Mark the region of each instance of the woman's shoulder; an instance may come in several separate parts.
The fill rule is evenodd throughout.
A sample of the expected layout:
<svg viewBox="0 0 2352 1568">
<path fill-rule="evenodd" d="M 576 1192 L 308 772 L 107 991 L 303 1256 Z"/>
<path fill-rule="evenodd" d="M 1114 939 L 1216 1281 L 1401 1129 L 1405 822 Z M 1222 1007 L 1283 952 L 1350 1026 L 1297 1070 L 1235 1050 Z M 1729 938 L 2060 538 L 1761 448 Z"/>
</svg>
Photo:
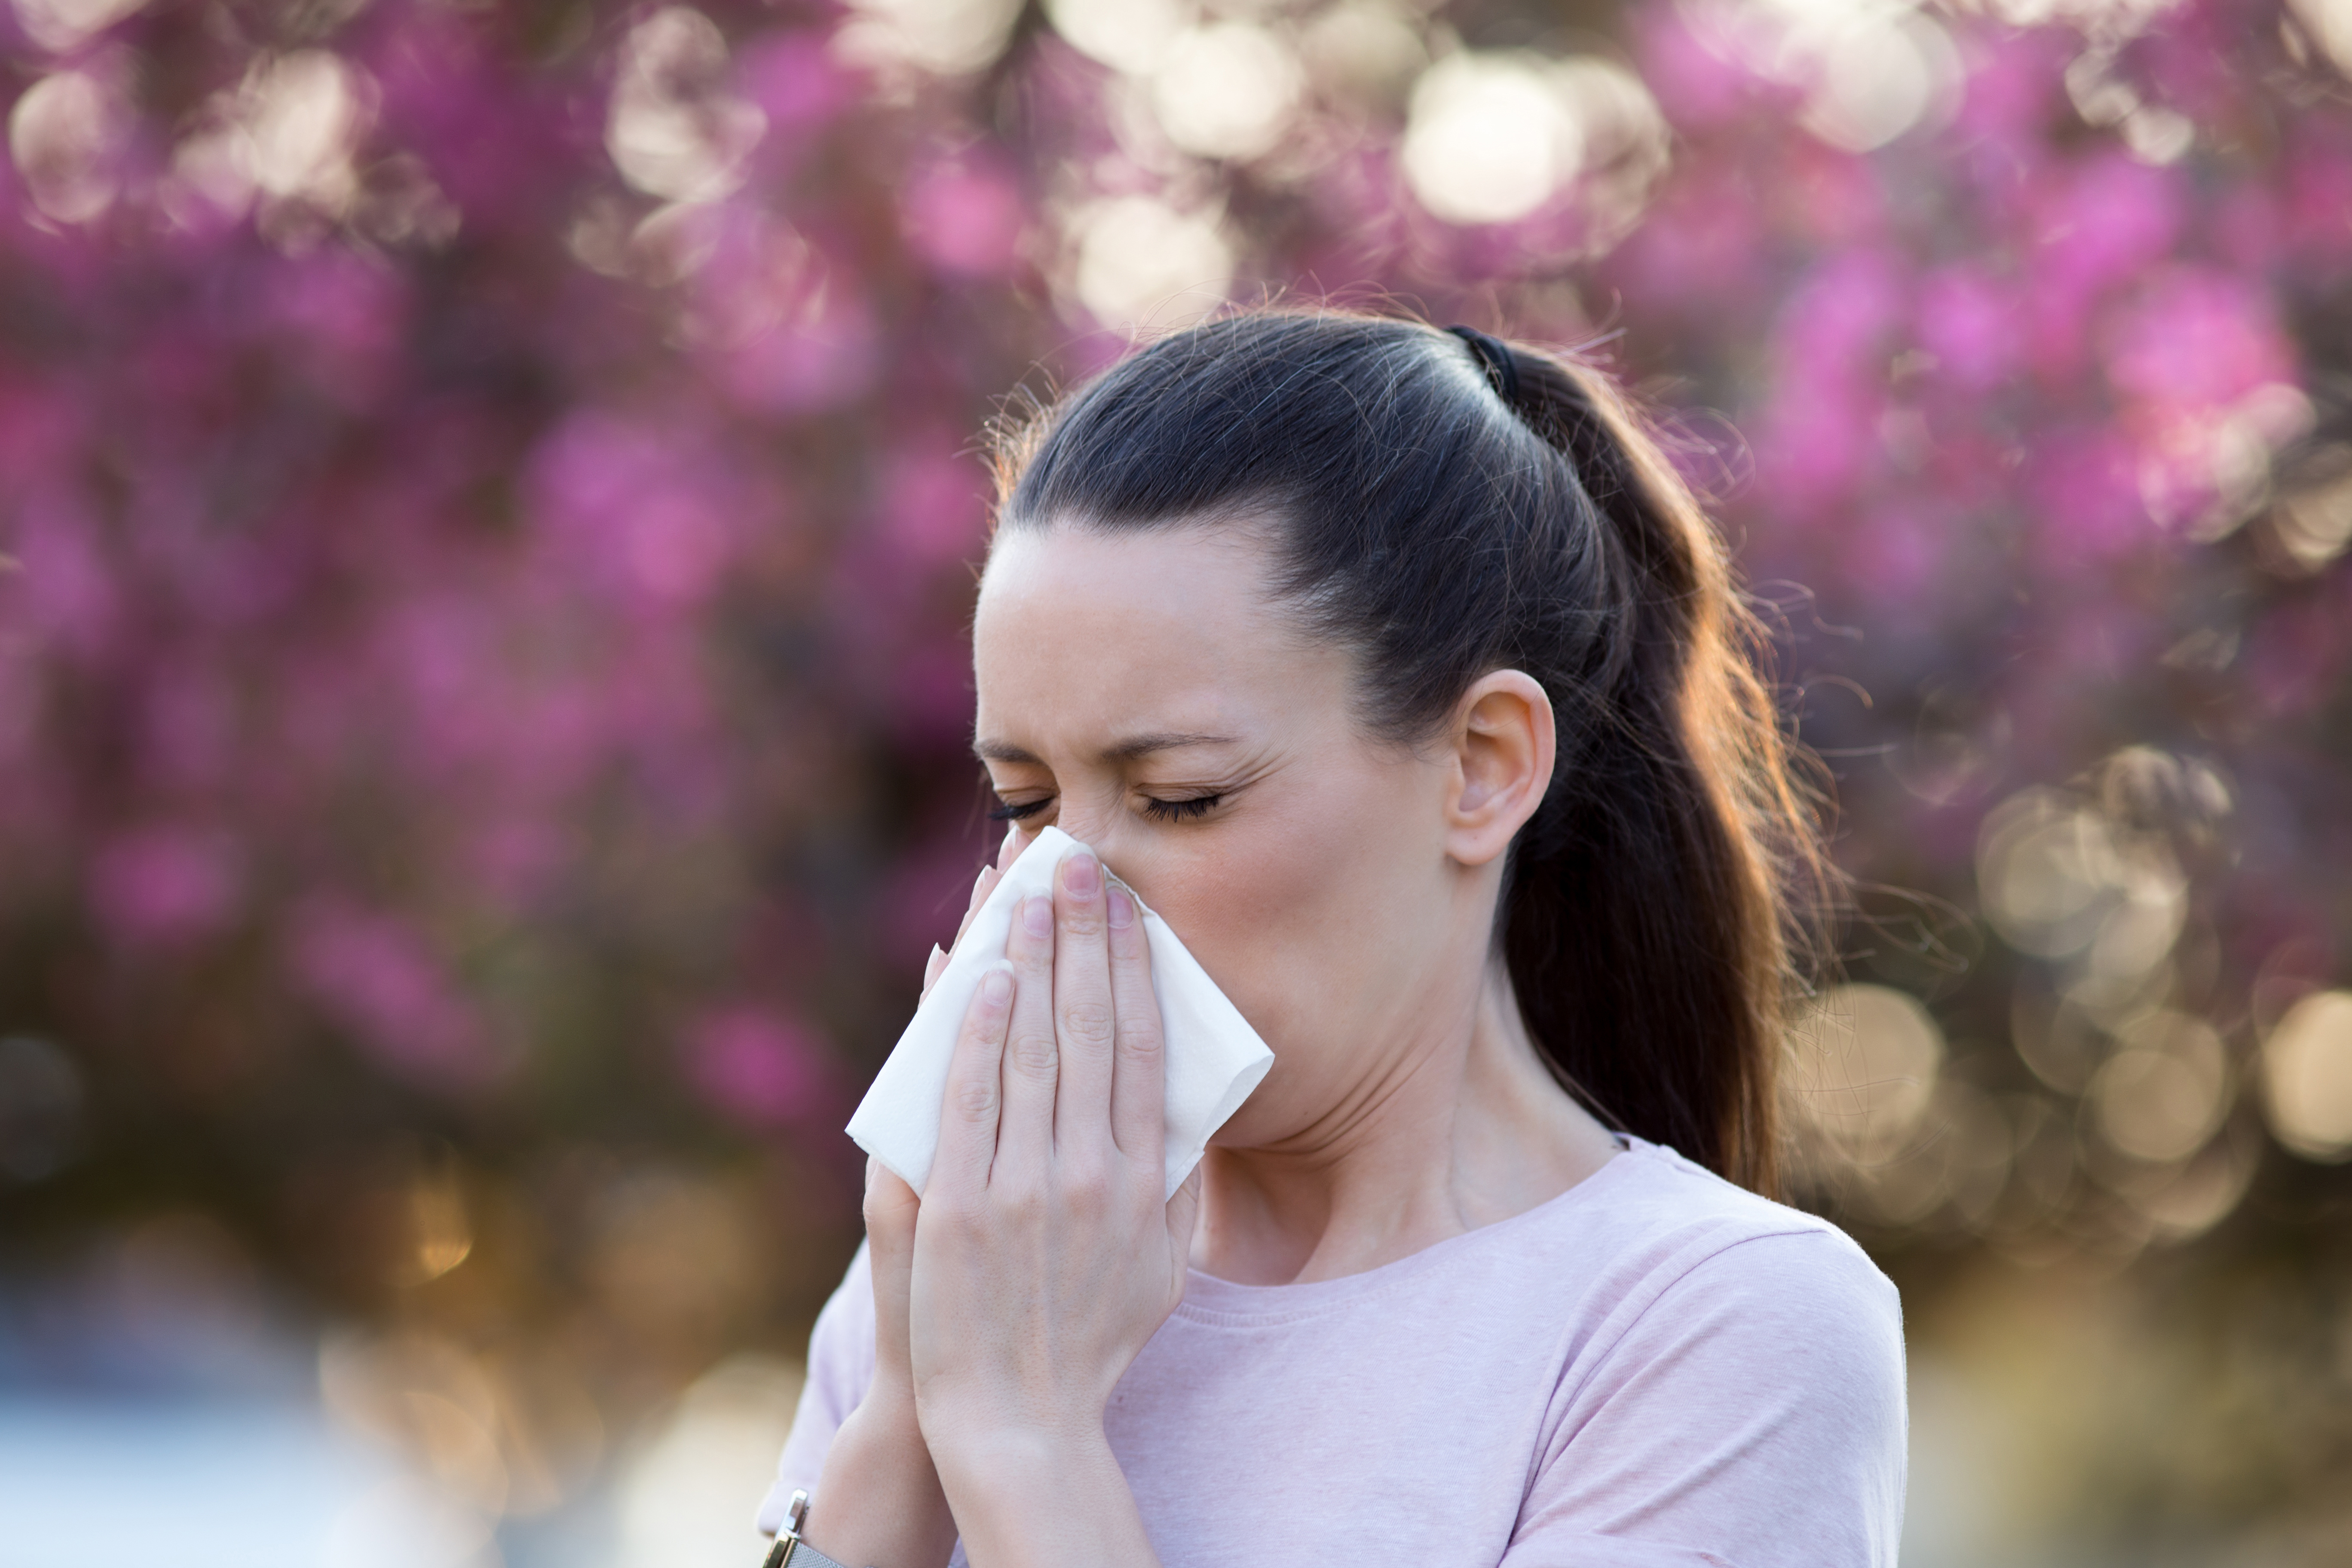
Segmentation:
<svg viewBox="0 0 2352 1568">
<path fill-rule="evenodd" d="M 1548 1251 L 1591 1282 L 1604 1314 L 1627 1321 L 1663 1306 L 1675 1307 L 1703 1295 L 1710 1321 L 1751 1307 L 1771 1320 L 1795 1313 L 1819 1323 L 1847 1317 L 1900 1333 L 1900 1301 L 1896 1289 L 1863 1249 L 1830 1221 L 1741 1188 L 1663 1145 L 1628 1137 L 1626 1148 L 1588 1182 L 1593 1189 L 1577 1203 L 1578 1188 L 1549 1205 Z"/>
<path fill-rule="evenodd" d="M 1619 1158 L 1630 1181 L 1618 1202 L 1655 1220 L 1684 1226 L 1735 1231 L 1750 1235 L 1817 1234 L 1853 1243 L 1839 1227 L 1826 1218 L 1763 1195 L 1727 1180 L 1667 1146 L 1625 1134 L 1626 1149 Z"/>
<path fill-rule="evenodd" d="M 1828 1221 L 1743 1190 L 1664 1147 L 1634 1141 L 1602 1170 L 1612 1177 L 1575 1218 L 1591 1265 L 1583 1310 L 1573 1313 L 1557 1383 L 1549 1396 L 1538 1469 L 1516 1540 L 1532 1562 L 1569 1560 L 1585 1539 L 1639 1517 L 1644 1537 L 1705 1546 L 1714 1562 L 1891 1563 L 1902 1510 L 1906 1419 L 1900 1304 L 1895 1287 L 1853 1240 Z"/>
</svg>

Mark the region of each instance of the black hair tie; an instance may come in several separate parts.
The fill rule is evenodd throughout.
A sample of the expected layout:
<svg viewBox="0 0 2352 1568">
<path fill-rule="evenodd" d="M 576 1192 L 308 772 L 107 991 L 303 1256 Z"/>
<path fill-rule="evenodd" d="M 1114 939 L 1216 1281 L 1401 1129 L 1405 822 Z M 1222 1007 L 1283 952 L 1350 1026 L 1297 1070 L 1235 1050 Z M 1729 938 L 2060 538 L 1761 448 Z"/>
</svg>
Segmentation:
<svg viewBox="0 0 2352 1568">
<path fill-rule="evenodd" d="M 1446 331 L 1460 338 L 1473 352 L 1490 383 L 1507 405 L 1516 407 L 1519 388 L 1519 380 L 1512 350 L 1504 342 L 1474 328 L 1459 324 L 1446 327 Z"/>
</svg>

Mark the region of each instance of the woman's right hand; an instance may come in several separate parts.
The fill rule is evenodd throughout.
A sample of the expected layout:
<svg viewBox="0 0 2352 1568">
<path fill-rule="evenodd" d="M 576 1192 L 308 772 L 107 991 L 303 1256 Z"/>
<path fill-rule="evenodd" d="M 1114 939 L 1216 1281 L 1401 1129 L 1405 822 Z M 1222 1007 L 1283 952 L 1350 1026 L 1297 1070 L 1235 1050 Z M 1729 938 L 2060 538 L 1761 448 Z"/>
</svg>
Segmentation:
<svg viewBox="0 0 2352 1568">
<path fill-rule="evenodd" d="M 862 1402 L 834 1436 L 805 1531 L 814 1548 L 840 1562 L 851 1563 L 944 1563 L 958 1534 L 929 1451 L 918 1427 L 908 1348 L 910 1285 L 919 1195 L 895 1173 L 869 1156 L 863 1208 L 876 1312 L 876 1373 Z M 1008 832 L 995 864 L 981 871 L 955 939 L 960 938 L 1023 846 L 1019 828 Z M 927 998 L 947 963 L 947 952 L 935 946 L 927 965 L 922 994 Z"/>
</svg>

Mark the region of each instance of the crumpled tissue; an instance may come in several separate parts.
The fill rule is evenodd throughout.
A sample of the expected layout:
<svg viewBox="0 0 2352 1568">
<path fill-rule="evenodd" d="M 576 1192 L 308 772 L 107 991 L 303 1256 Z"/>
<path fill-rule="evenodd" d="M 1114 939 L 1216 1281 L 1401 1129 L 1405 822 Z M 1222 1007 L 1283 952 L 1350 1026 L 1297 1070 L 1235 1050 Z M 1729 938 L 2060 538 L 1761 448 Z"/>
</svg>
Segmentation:
<svg viewBox="0 0 2352 1568">
<path fill-rule="evenodd" d="M 977 986 L 988 968 L 1006 952 L 1011 922 L 1023 899 L 1050 892 L 1059 862 L 1080 845 L 1061 829 L 1047 826 L 1020 855 L 981 906 L 845 1128 L 856 1143 L 921 1193 L 934 1158 L 953 1046 Z M 1167 925 L 1139 899 L 1164 1033 L 1166 1192 L 1171 1197 L 1202 1158 L 1209 1140 L 1264 1079 L 1274 1059 L 1269 1048 Z"/>
</svg>

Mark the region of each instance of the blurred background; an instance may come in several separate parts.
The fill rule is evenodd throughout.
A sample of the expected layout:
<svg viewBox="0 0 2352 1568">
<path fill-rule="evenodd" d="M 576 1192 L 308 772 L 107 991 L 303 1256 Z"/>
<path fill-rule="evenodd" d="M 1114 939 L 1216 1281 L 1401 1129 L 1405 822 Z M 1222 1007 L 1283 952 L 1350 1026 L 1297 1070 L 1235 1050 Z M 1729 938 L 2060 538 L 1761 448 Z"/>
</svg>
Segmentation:
<svg viewBox="0 0 2352 1568">
<path fill-rule="evenodd" d="M 810 1321 L 856 1241 L 859 1160 L 837 1129 L 898 1029 L 983 853 L 965 629 L 985 521 L 984 424 L 1228 300 L 1385 301 L 1541 340 L 1601 342 L 1710 496 L 1772 621 L 1788 713 L 1837 781 L 1836 856 L 1857 880 L 1843 976 L 1797 1044 L 1802 1199 L 1853 1229 L 1903 1287 L 1914 1366 L 1909 1566 L 2352 1562 L 2352 0 L 873 0 L 618 6 L 584 0 L 11 0 L 0 26 L 0 1534 L 11 1568 L 83 1568 L 163 1538 L 184 1568 L 744 1568 Z"/>
</svg>

